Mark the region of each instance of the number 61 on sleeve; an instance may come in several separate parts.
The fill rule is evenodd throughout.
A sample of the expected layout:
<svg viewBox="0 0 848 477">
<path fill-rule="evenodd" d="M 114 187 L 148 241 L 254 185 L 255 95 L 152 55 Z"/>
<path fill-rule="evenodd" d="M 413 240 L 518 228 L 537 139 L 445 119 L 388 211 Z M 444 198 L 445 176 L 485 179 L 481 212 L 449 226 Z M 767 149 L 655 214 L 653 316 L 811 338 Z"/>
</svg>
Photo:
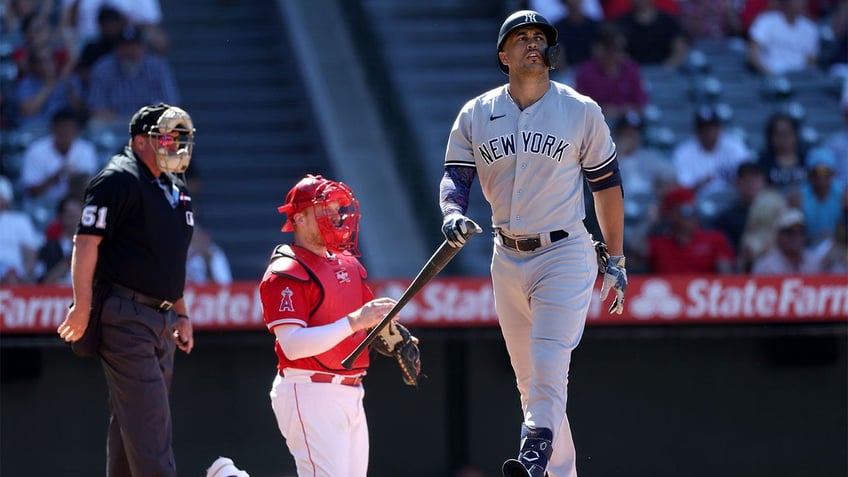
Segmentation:
<svg viewBox="0 0 848 477">
<path fill-rule="evenodd" d="M 108 210 L 108 207 L 99 207 L 94 205 L 90 205 L 83 208 L 81 219 L 81 225 L 85 227 L 93 227 L 100 229 L 106 229 L 106 218 Z"/>
</svg>

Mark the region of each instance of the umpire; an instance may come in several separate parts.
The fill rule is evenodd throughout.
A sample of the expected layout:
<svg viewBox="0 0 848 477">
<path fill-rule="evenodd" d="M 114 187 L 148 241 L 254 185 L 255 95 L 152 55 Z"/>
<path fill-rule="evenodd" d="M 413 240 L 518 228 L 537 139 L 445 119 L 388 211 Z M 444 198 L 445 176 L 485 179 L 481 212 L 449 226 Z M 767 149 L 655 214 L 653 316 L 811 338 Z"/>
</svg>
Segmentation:
<svg viewBox="0 0 848 477">
<path fill-rule="evenodd" d="M 73 303 L 58 330 L 60 337 L 71 343 L 76 354 L 99 356 L 109 391 L 110 421 L 107 442 L 107 477 L 172 477 L 177 475 L 172 445 L 172 425 L 169 396 L 176 347 L 189 354 L 193 347 L 193 333 L 183 298 L 187 250 L 192 237 L 194 221 L 191 199 L 184 182 L 177 174 L 182 174 L 190 163 L 194 140 L 193 124 L 189 114 L 177 107 L 162 103 L 143 107 L 133 115 L 129 126 L 130 142 L 88 184 L 81 218 L 76 231 L 72 256 Z"/>
</svg>

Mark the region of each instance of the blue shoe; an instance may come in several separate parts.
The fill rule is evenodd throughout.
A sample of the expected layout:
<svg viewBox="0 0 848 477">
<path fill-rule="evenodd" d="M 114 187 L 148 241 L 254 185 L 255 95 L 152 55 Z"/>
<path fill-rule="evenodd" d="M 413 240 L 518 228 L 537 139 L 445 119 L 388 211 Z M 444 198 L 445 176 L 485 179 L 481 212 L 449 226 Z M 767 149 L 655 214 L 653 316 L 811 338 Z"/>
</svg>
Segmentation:
<svg viewBox="0 0 848 477">
<path fill-rule="evenodd" d="M 522 444 L 518 459 L 510 459 L 504 462 L 502 469 L 503 477 L 545 477 L 547 464 L 552 452 L 552 431 L 546 428 L 531 429 L 522 424 L 521 440 Z"/>
<path fill-rule="evenodd" d="M 513 459 L 509 459 L 503 463 L 502 469 L 503 477 L 530 477 L 531 475 L 529 472 L 519 460 Z"/>
</svg>

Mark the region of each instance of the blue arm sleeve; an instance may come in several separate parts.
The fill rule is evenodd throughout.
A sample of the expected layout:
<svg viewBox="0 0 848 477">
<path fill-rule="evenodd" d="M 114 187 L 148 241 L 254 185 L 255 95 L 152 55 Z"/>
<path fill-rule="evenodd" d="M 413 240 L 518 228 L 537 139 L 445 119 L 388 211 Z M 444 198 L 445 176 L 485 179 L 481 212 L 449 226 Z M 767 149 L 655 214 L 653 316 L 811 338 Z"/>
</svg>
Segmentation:
<svg viewBox="0 0 848 477">
<path fill-rule="evenodd" d="M 465 216 L 468 206 L 471 186 L 476 175 L 476 169 L 472 167 L 456 166 L 446 166 L 444 175 L 440 183 L 440 208 L 444 217 L 451 213 L 459 213 Z"/>
</svg>

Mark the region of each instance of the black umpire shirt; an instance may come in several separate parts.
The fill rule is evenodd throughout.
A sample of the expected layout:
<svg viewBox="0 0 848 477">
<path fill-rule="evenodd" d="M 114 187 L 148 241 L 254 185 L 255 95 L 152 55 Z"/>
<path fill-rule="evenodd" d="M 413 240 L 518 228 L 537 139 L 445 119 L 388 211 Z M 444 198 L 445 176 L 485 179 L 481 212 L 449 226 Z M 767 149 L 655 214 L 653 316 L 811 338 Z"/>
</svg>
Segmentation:
<svg viewBox="0 0 848 477">
<path fill-rule="evenodd" d="M 155 298 L 174 302 L 183 296 L 187 253 L 193 232 L 194 220 L 191 200 L 184 182 L 174 174 L 163 173 L 158 180 L 140 159 L 136 158 L 129 146 L 124 151 L 112 157 L 107 165 L 90 181 L 86 190 L 82 216 L 76 234 L 102 236 L 95 273 L 95 279 L 118 284 Z"/>
</svg>

